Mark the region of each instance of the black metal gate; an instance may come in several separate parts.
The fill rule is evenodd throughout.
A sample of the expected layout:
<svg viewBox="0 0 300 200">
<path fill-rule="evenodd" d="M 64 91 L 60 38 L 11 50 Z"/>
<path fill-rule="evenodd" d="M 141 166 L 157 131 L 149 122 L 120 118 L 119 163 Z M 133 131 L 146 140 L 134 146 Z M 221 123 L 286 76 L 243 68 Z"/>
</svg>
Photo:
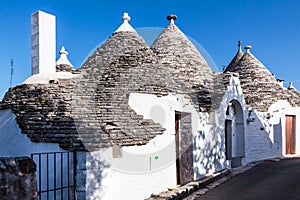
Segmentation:
<svg viewBox="0 0 300 200">
<path fill-rule="evenodd" d="M 37 166 L 37 174 L 38 196 L 38 200 L 75 200 L 76 195 L 75 188 L 75 166 L 76 154 L 73 152 L 51 152 L 49 153 L 35 153 L 31 154 L 32 159 L 34 160 Z"/>
</svg>

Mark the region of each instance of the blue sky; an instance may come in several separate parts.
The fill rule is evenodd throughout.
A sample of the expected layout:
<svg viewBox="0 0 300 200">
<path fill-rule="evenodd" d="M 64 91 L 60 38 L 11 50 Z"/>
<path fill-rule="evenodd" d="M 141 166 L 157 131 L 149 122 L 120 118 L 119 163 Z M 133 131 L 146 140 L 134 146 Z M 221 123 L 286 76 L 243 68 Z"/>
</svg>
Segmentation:
<svg viewBox="0 0 300 200">
<path fill-rule="evenodd" d="M 116 1 L 101 1 L 97 0 L 75 1 L 65 0 L 61 1 L 55 0 L 0 0 L 0 94 L 0 100 L 9 87 L 10 79 L 10 60 L 14 58 L 14 65 L 13 86 L 20 84 L 31 75 L 30 15 L 36 11 L 41 10 L 56 15 L 57 31 L 57 53 L 63 44 L 69 53 L 69 59 L 76 68 L 80 67 L 92 50 L 108 38 L 120 26 L 123 12 L 128 12 L 131 17 L 130 23 L 134 28 L 153 27 L 164 28 L 168 23 L 166 16 L 172 13 L 178 16 L 176 23 L 185 34 L 200 43 L 210 55 L 219 69 L 228 64 L 237 51 L 237 41 L 242 40 L 244 45 L 253 45 L 251 52 L 277 77 L 288 81 L 296 81 L 294 85 L 300 89 L 300 67 L 299 63 L 300 53 L 299 49 L 300 41 L 300 1 L 296 0 L 229 0 L 223 1 L 181 0 L 156 0 L 146 1 L 138 0 Z"/>
</svg>

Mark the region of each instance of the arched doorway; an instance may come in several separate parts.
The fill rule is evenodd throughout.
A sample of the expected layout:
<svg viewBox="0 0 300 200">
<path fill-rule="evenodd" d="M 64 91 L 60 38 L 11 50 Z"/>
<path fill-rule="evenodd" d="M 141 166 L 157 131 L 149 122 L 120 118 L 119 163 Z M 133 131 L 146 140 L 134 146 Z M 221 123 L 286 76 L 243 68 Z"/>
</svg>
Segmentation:
<svg viewBox="0 0 300 200">
<path fill-rule="evenodd" d="M 227 160 L 231 160 L 231 167 L 237 167 L 241 165 L 242 163 L 242 159 L 245 155 L 245 140 L 244 119 L 243 110 L 241 104 L 236 100 L 232 100 L 229 104 L 226 111 L 225 126 L 225 142 L 226 158 Z"/>
</svg>

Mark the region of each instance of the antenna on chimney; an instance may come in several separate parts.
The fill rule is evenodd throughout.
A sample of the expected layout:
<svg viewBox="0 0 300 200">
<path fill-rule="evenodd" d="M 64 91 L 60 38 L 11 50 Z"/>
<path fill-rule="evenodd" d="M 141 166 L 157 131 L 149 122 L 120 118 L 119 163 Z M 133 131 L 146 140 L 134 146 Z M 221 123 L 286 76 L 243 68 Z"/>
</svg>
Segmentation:
<svg viewBox="0 0 300 200">
<path fill-rule="evenodd" d="M 14 70 L 13 66 L 14 64 L 13 59 L 11 59 L 10 65 L 11 63 L 11 68 L 10 81 L 10 87 L 12 87 L 13 74 Z"/>
</svg>

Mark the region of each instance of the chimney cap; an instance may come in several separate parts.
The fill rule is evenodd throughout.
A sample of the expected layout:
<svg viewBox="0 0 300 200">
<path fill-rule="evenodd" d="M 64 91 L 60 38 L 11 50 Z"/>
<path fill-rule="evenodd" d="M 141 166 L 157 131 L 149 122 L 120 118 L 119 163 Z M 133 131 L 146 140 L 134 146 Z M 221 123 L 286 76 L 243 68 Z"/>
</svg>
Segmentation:
<svg viewBox="0 0 300 200">
<path fill-rule="evenodd" d="M 173 14 L 171 14 L 167 16 L 167 20 L 169 20 L 171 24 L 174 24 L 174 22 L 177 18 L 177 16 Z"/>
<path fill-rule="evenodd" d="M 253 47 L 250 45 L 245 46 L 244 48 L 246 51 L 246 53 L 250 53 L 250 49 Z"/>
</svg>

